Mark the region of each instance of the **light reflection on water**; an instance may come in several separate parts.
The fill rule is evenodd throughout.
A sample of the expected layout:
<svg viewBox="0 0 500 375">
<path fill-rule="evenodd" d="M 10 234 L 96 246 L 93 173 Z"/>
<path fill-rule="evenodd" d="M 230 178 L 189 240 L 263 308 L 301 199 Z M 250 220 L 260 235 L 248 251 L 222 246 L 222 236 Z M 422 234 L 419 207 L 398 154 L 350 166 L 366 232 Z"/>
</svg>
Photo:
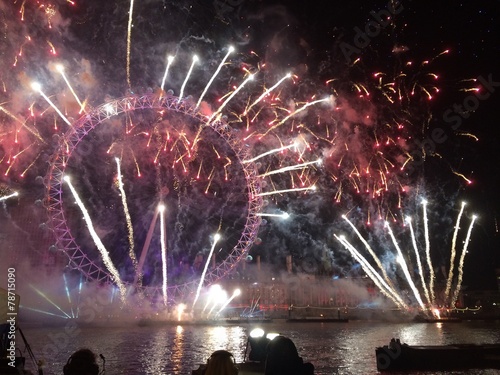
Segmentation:
<svg viewBox="0 0 500 375">
<path fill-rule="evenodd" d="M 110 328 L 103 327 L 83 328 L 64 345 L 57 345 L 59 350 L 47 359 L 46 375 L 59 374 L 71 353 L 81 347 L 88 347 L 106 357 L 106 375 L 125 374 L 159 374 L 188 375 L 200 364 L 205 362 L 214 350 L 227 349 L 233 353 L 237 362 L 242 361 L 249 331 L 255 327 L 247 325 L 236 326 L 194 326 L 196 325 L 141 327 L 131 325 L 127 327 Z M 500 343 L 500 322 L 491 322 L 433 323 L 390 323 L 363 321 L 351 321 L 347 323 L 267 323 L 261 326 L 267 331 L 279 332 L 293 339 L 302 357 L 315 365 L 317 375 L 358 375 L 376 374 L 375 347 L 387 344 L 392 337 L 399 338 L 404 342 L 414 345 L 439 345 L 455 343 Z M 60 337 L 65 328 L 36 328 L 31 327 L 22 329 L 35 353 L 39 358 L 50 341 L 54 345 L 54 337 Z M 467 374 L 497 374 L 497 370 L 471 370 Z"/>
</svg>

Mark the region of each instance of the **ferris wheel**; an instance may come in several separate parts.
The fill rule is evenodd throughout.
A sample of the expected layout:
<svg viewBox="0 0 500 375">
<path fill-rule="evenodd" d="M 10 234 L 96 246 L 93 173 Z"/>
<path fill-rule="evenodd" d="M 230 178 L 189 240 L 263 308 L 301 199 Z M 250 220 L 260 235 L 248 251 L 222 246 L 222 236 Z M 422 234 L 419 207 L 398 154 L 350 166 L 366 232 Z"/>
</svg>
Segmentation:
<svg viewBox="0 0 500 375">
<path fill-rule="evenodd" d="M 137 288 L 154 297 L 162 293 L 162 277 L 166 282 L 169 301 L 182 301 L 199 285 L 203 267 L 204 285 L 210 285 L 236 270 L 237 263 L 245 259 L 257 236 L 261 220 L 260 214 L 263 204 L 260 179 L 255 165 L 249 157 L 249 148 L 234 129 L 222 120 L 213 120 L 201 112 L 190 100 L 170 95 L 149 94 L 142 96 L 131 96 L 109 101 L 87 112 L 77 120 L 60 140 L 46 176 L 46 201 L 50 222 L 56 238 L 56 246 L 69 257 L 69 267 L 80 271 L 87 280 L 102 283 L 120 283 Z M 216 248 L 210 237 L 215 233 L 223 239 Z M 160 221 L 158 207 L 165 207 L 165 217 Z M 74 186 L 68 186 L 69 177 Z M 207 251 L 213 243 L 212 253 Z"/>
</svg>

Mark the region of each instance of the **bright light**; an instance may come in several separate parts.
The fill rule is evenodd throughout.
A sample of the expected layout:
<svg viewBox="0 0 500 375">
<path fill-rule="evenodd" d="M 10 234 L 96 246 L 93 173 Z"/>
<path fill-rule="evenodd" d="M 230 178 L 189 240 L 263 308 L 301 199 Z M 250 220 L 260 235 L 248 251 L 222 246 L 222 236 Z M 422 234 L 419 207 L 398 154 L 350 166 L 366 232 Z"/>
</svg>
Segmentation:
<svg viewBox="0 0 500 375">
<path fill-rule="evenodd" d="M 106 112 L 108 115 L 115 114 L 116 114 L 116 112 L 112 105 L 108 103 L 104 105 L 104 108 Z"/>
<path fill-rule="evenodd" d="M 164 212 L 166 208 L 164 204 L 159 204 L 158 207 L 159 212 Z"/>
<path fill-rule="evenodd" d="M 235 289 L 234 293 L 233 291 L 233 296 L 239 296 L 241 294 L 241 290 L 239 289 Z"/>
<path fill-rule="evenodd" d="M 220 241 L 219 240 L 221 237 L 219 233 L 216 233 L 214 236 L 214 242 Z"/>
<path fill-rule="evenodd" d="M 63 179 L 65 182 L 69 182 L 70 181 L 70 177 L 67 175 L 66 174 L 63 178 Z"/>
<path fill-rule="evenodd" d="M 64 68 L 62 64 L 57 64 L 55 67 L 58 72 L 63 72 L 64 70 Z"/>
<path fill-rule="evenodd" d="M 265 332 L 264 331 L 264 330 L 260 328 L 256 328 L 250 332 L 250 337 L 255 338 L 263 337 Z"/>
<path fill-rule="evenodd" d="M 31 85 L 32 89 L 36 91 L 41 91 L 41 84 L 37 82 L 32 82 Z"/>
</svg>

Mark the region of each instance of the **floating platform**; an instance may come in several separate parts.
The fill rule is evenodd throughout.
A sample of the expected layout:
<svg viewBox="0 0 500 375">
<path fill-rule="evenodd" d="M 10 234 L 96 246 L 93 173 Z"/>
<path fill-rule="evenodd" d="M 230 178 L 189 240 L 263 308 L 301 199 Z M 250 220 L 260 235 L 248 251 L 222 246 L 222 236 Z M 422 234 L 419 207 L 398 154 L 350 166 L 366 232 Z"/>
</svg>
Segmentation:
<svg viewBox="0 0 500 375">
<path fill-rule="evenodd" d="M 314 317 L 306 317 L 304 318 L 291 318 L 286 320 L 286 322 L 295 323 L 315 323 L 319 322 L 330 323 L 345 323 L 349 322 L 349 318 L 336 318 Z"/>
<path fill-rule="evenodd" d="M 378 371 L 447 371 L 473 369 L 500 369 L 500 344 L 460 344 L 436 346 L 412 346 L 402 343 L 398 340 L 392 339 L 389 345 L 377 347 L 375 351 L 376 355 L 377 367 Z"/>
<path fill-rule="evenodd" d="M 429 323 L 459 323 L 463 320 L 457 317 L 429 317 L 418 315 L 414 318 L 414 321 L 418 322 Z"/>
</svg>

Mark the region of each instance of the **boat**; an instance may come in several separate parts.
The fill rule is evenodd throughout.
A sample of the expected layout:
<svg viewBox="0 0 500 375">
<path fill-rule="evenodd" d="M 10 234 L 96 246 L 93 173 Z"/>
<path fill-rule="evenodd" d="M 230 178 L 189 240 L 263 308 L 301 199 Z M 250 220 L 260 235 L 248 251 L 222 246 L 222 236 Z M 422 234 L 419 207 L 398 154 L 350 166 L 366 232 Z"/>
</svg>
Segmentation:
<svg viewBox="0 0 500 375">
<path fill-rule="evenodd" d="M 268 323 L 272 323 L 274 319 L 268 318 L 258 318 L 250 317 L 239 317 L 235 318 L 230 318 L 222 320 L 224 322 L 228 324 L 255 324 Z"/>
<path fill-rule="evenodd" d="M 424 322 L 427 323 L 461 323 L 462 321 L 462 319 L 453 317 L 445 317 L 443 318 L 430 318 L 424 319 Z"/>
<path fill-rule="evenodd" d="M 462 319 L 458 317 L 448 316 L 440 316 L 432 317 L 421 315 L 417 315 L 414 319 L 415 322 L 430 323 L 461 323 Z"/>
<path fill-rule="evenodd" d="M 445 371 L 475 369 L 500 369 L 500 344 L 458 344 L 427 346 L 417 346 L 401 343 L 399 339 L 393 338 L 388 345 L 377 347 L 375 351 L 377 367 L 378 371 Z"/>
<path fill-rule="evenodd" d="M 287 322 L 294 323 L 316 323 L 320 322 L 325 323 L 345 323 L 349 322 L 349 318 L 338 318 L 316 317 L 306 317 L 304 318 L 291 318 L 286 320 Z"/>
</svg>

